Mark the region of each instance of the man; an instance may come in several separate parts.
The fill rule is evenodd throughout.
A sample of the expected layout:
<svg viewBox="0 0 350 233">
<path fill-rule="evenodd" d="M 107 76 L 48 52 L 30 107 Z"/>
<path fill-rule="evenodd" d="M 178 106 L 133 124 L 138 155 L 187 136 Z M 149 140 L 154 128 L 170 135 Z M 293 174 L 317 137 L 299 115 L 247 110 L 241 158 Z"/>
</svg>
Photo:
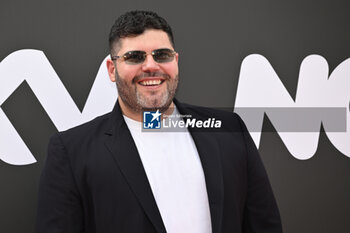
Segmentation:
<svg viewBox="0 0 350 233">
<path fill-rule="evenodd" d="M 281 224 L 276 203 L 266 174 L 256 148 L 240 118 L 236 114 L 182 104 L 174 99 L 178 81 L 178 63 L 179 55 L 175 52 L 173 35 L 170 27 L 165 20 L 153 12 L 143 11 L 133 11 L 126 13 L 117 19 L 111 30 L 109 41 L 111 57 L 107 62 L 107 68 L 111 81 L 116 82 L 119 98 L 113 111 L 90 122 L 53 136 L 49 144 L 47 160 L 42 174 L 39 193 L 39 202 L 37 228 L 38 233 L 60 232 L 65 233 L 118 233 L 122 232 L 217 233 L 282 233 Z M 156 111 L 179 120 L 178 114 L 190 116 L 194 119 L 204 120 L 210 118 L 220 119 L 221 128 L 214 132 L 193 127 L 177 133 L 171 132 L 141 132 L 142 113 L 145 111 Z"/>
</svg>

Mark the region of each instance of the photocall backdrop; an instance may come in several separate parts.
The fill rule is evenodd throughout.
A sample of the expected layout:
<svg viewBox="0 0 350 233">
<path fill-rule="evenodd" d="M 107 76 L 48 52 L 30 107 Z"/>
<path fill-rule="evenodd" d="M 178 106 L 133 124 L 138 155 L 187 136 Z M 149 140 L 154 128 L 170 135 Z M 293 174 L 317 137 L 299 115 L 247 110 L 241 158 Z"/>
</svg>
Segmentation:
<svg viewBox="0 0 350 233">
<path fill-rule="evenodd" d="M 168 20 L 174 31 L 176 50 L 179 54 L 180 82 L 177 97 L 180 101 L 203 106 L 234 109 L 241 114 L 250 130 L 267 170 L 280 209 L 285 233 L 348 233 L 350 228 L 350 132 L 349 128 L 350 74 L 350 18 L 348 1 L 332 0 L 309 1 L 305 0 L 285 1 L 262 0 L 258 1 L 140 1 L 133 0 L 125 1 L 45 1 L 5 0 L 0 3 L 0 190 L 0 233 L 34 233 L 39 176 L 44 162 L 49 137 L 58 130 L 63 130 L 86 121 L 111 109 L 117 97 L 115 86 L 109 82 L 104 61 L 108 54 L 108 33 L 115 19 L 127 10 L 140 9 L 153 10 Z"/>
</svg>

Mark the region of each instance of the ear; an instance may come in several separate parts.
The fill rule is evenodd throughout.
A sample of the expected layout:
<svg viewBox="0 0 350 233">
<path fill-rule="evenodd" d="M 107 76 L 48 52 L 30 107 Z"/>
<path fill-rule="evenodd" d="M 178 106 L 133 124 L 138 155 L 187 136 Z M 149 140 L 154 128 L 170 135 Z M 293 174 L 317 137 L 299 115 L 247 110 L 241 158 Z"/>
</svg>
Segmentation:
<svg viewBox="0 0 350 233">
<path fill-rule="evenodd" d="M 179 55 L 180 54 L 176 53 L 175 57 L 176 59 L 177 64 L 178 63 Z"/>
<path fill-rule="evenodd" d="M 114 82 L 116 81 L 115 73 L 116 69 L 114 62 L 110 59 L 108 58 L 106 62 L 108 74 L 111 81 Z"/>
</svg>

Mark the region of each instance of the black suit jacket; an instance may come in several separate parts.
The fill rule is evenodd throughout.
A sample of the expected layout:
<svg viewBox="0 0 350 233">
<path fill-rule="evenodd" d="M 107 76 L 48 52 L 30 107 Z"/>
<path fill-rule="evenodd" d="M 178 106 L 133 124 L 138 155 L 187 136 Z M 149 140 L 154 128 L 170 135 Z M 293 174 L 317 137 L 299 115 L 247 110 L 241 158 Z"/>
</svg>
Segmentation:
<svg viewBox="0 0 350 233">
<path fill-rule="evenodd" d="M 48 154 L 40 181 L 37 226 L 37 233 L 162 233 L 166 231 L 135 144 L 124 120 L 118 102 L 113 111 L 92 121 L 64 132 L 58 133 L 51 138 L 48 149 Z M 196 129 L 190 130 L 198 151 L 204 172 L 208 195 L 213 233 L 282 233 L 281 223 L 277 206 L 265 171 L 257 150 L 242 121 L 236 114 L 232 113 L 186 105 L 176 102 L 179 112 L 183 114 L 188 114 L 197 119 L 213 118 L 222 120 L 222 128 L 216 132 Z"/>
</svg>

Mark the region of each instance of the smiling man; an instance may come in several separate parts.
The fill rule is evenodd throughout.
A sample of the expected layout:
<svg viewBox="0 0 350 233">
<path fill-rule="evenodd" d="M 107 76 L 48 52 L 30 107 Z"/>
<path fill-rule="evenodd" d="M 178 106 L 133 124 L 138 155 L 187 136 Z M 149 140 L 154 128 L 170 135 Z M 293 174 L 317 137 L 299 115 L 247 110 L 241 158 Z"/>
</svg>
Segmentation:
<svg viewBox="0 0 350 233">
<path fill-rule="evenodd" d="M 111 57 L 107 61 L 107 67 L 110 80 L 116 83 L 119 95 L 118 100 L 112 112 L 75 128 L 58 133 L 51 138 L 47 157 L 40 184 L 37 224 L 37 233 L 166 233 L 282 233 L 282 228 L 278 210 L 267 175 L 255 146 L 241 119 L 233 112 L 226 112 L 183 104 L 174 99 L 179 79 L 178 59 L 179 55 L 175 49 L 172 31 L 168 23 L 154 12 L 144 11 L 130 11 L 119 17 L 111 29 L 109 40 Z M 195 120 L 220 119 L 220 130 L 205 130 L 193 127 L 177 132 L 143 132 L 141 122 L 144 111 L 155 111 L 152 121 L 161 114 L 165 114 L 175 122 L 191 117 Z"/>
</svg>

